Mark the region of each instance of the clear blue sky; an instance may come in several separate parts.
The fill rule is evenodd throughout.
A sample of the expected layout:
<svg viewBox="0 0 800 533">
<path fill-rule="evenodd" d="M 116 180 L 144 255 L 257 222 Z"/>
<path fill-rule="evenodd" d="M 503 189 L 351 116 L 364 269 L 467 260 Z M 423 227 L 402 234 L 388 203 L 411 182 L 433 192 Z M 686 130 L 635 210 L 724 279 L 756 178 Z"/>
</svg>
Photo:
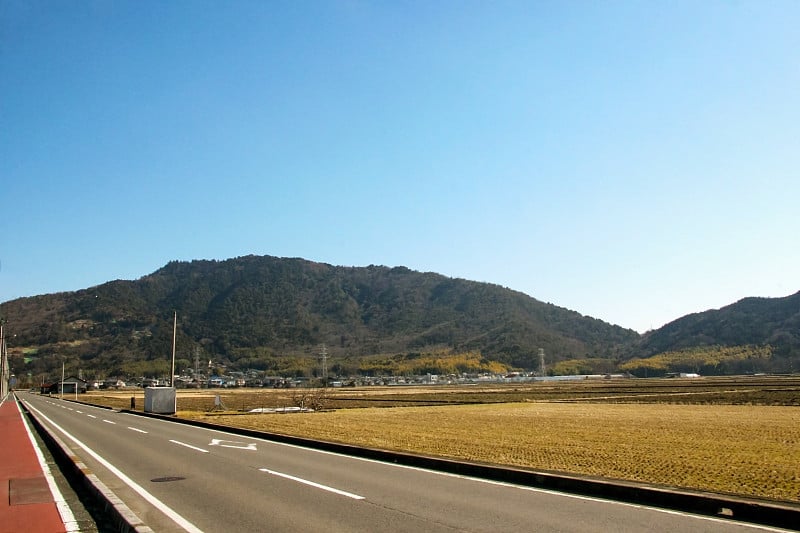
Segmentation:
<svg viewBox="0 0 800 533">
<path fill-rule="evenodd" d="M 689 313 L 723 306 L 747 296 L 784 296 L 800 290 L 800 1 L 550 2 L 423 1 L 83 1 L 3 0 L 0 4 L 0 302 L 24 296 L 81 289 L 115 279 L 138 279 L 172 260 L 221 259 L 251 254 L 297 257 L 339 265 L 390 265 L 499 284 L 615 324 L 646 331 Z"/>
</svg>

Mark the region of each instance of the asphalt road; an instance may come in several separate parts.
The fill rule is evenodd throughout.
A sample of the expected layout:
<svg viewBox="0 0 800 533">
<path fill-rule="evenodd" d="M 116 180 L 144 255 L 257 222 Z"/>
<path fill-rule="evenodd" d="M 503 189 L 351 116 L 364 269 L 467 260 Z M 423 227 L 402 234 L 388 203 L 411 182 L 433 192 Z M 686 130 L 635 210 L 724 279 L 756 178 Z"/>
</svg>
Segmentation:
<svg viewBox="0 0 800 533">
<path fill-rule="evenodd" d="M 431 532 L 476 531 L 599 532 L 734 532 L 778 530 L 626 504 L 574 496 L 359 459 L 77 404 L 69 401 L 23 393 L 17 395 L 47 427 L 56 433 L 111 490 L 154 531 L 240 531 Z"/>
</svg>

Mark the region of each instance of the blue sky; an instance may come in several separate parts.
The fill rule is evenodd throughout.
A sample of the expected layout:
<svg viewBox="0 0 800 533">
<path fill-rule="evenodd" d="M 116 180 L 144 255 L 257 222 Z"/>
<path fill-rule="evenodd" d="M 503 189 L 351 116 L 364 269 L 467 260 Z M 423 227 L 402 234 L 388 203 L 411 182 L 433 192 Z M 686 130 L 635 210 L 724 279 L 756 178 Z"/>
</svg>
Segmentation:
<svg viewBox="0 0 800 533">
<path fill-rule="evenodd" d="M 800 31 L 800 1 L 554 2 L 173 1 L 102 1 L 68 2 L 5 0 L 0 5 L 0 300 L 84 288 L 115 279 L 138 279 L 172 260 L 223 259 L 249 254 L 304 258 L 339 265 L 389 265 L 499 284 L 576 311 L 642 332 L 687 314 L 723 306 L 748 296 L 784 296 L 800 290 Z"/>
</svg>

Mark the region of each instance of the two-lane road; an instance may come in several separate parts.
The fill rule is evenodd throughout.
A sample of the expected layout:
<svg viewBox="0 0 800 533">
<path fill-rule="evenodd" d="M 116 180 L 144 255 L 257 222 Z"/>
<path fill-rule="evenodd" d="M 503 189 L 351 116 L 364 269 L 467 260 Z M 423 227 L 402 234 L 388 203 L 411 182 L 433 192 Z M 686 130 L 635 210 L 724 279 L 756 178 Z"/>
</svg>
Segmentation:
<svg viewBox="0 0 800 533">
<path fill-rule="evenodd" d="M 37 417 L 75 451 L 76 455 L 154 531 L 360 531 L 364 532 L 541 531 L 603 532 L 611 531 L 726 532 L 764 531 L 768 528 L 532 489 L 349 457 L 96 408 L 32 394 L 18 394 Z"/>
</svg>

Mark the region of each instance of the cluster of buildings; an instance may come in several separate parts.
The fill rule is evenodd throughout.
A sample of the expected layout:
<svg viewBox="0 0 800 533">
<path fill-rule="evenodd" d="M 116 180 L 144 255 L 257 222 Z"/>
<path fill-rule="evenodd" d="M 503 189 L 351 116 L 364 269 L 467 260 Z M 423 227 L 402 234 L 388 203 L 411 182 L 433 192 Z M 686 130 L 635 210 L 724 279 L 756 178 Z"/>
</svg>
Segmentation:
<svg viewBox="0 0 800 533">
<path fill-rule="evenodd" d="M 442 375 L 430 374 L 411 376 L 364 376 L 341 378 L 328 378 L 327 385 L 333 387 L 448 385 L 465 385 L 485 383 L 514 383 L 540 381 L 561 381 L 615 379 L 630 378 L 631 374 L 613 374 L 550 376 L 541 376 L 536 373 L 513 372 L 504 374 L 454 374 Z M 322 384 L 323 380 L 304 377 L 263 376 L 254 371 L 249 372 L 234 372 L 224 375 L 213 375 L 209 377 L 176 376 L 174 384 L 175 388 L 296 388 Z M 118 379 L 110 379 L 98 381 L 88 381 L 72 376 L 61 381 L 42 385 L 41 390 L 42 394 L 77 394 L 92 390 L 156 387 L 170 385 L 167 379 L 143 378 L 128 382 Z"/>
</svg>

